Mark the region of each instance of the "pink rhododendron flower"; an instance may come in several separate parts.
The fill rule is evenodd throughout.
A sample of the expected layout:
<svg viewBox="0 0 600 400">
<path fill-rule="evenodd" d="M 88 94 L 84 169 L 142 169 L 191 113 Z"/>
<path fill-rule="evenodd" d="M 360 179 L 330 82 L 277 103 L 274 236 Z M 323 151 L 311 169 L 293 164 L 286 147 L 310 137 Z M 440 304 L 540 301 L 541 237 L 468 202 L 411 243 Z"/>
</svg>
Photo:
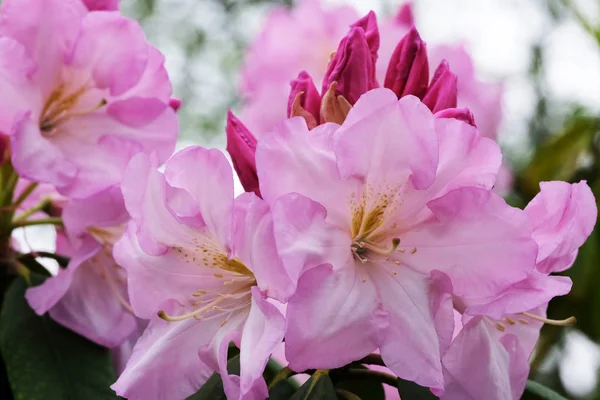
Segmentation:
<svg viewBox="0 0 600 400">
<path fill-rule="evenodd" d="M 26 292 L 26 298 L 33 309 L 40 315 L 48 312 L 52 318 L 61 324 L 97 343 L 109 347 L 119 346 L 130 337 L 136 328 L 136 319 L 132 313 L 128 301 L 125 271 L 116 264 L 112 256 L 112 246 L 121 235 L 128 217 L 119 187 L 111 187 L 89 198 L 78 200 L 72 200 L 64 207 L 62 215 L 68 237 L 62 234 L 57 235 L 57 253 L 72 257 L 66 269 L 61 268 L 56 276 L 49 278 L 41 285 L 30 289 Z"/>
<path fill-rule="evenodd" d="M 62 194 L 72 197 L 84 198 L 119 182 L 130 158 L 137 152 L 156 152 L 161 160 L 165 160 L 173 149 L 178 128 L 175 113 L 169 106 L 171 87 L 163 65 L 164 57 L 146 41 L 140 25 L 114 12 L 98 11 L 88 12 L 80 0 L 8 0 L 2 3 L 0 23 L 0 68 L 4 77 L 0 94 L 0 132 L 11 135 L 11 148 L 13 165 L 19 174 L 28 179 L 52 184 Z"/>
<path fill-rule="evenodd" d="M 292 282 L 283 268 L 275 248 L 271 215 L 267 204 L 252 193 L 245 193 L 234 200 L 232 170 L 222 152 L 196 147 L 189 147 L 174 155 L 166 164 L 164 175 L 156 170 L 156 164 L 143 154 L 137 155 L 131 162 L 122 185 L 127 207 L 133 219 L 125 235 L 115 246 L 115 258 L 127 269 L 131 303 L 136 315 L 151 320 L 148 327 L 136 345 L 133 354 L 124 371 L 113 387 L 117 393 L 130 399 L 167 399 L 184 398 L 194 393 L 214 371 L 220 372 L 228 399 L 265 399 L 268 395 L 262 373 L 272 351 L 283 338 L 285 323 L 283 316 L 266 296 L 285 301 L 293 290 Z M 229 375 L 226 368 L 228 346 L 233 341 L 240 349 L 240 376 Z"/>
<path fill-rule="evenodd" d="M 493 299 L 482 303 L 458 300 L 457 306 L 464 312 L 462 329 L 442 358 L 447 386 L 443 399 L 520 399 L 529 373 L 529 359 L 539 335 L 539 331 L 543 323 L 565 325 L 573 322 L 572 318 L 562 321 L 546 320 L 546 306 L 553 297 L 567 294 L 571 288 L 571 281 L 568 277 L 547 275 L 552 272 L 561 271 L 571 266 L 578 249 L 592 232 L 597 216 L 595 199 L 590 189 L 584 182 L 573 184 L 562 182 L 545 182 L 541 185 L 541 191 L 524 210 L 533 227 L 533 236 L 539 247 L 536 269 L 524 280 L 515 284 Z"/>
<path fill-rule="evenodd" d="M 535 266 L 537 247 L 531 236 L 531 227 L 523 211 L 510 207 L 490 190 L 501 162 L 501 153 L 494 141 L 480 136 L 477 129 L 459 120 L 437 118 L 414 96 L 399 98 L 389 89 L 375 89 L 364 94 L 352 108 L 341 126 L 329 123 L 318 126 L 309 133 L 304 118 L 293 118 L 284 122 L 258 143 L 256 157 L 262 197 L 272 206 L 275 237 L 279 253 L 291 276 L 298 279 L 297 292 L 289 299 L 287 311 L 286 355 L 293 370 L 340 367 L 379 348 L 385 364 L 398 376 L 432 388 L 443 389 L 441 357 L 451 338 L 453 311 L 438 300 L 435 288 L 439 270 L 451 277 L 455 293 L 469 299 L 480 299 L 495 296 L 527 277 Z"/>
<path fill-rule="evenodd" d="M 371 12 L 350 26 L 349 32 L 342 38 L 327 67 L 321 85 L 321 94 L 318 93 L 316 84 L 308 71 L 302 71 L 290 83 L 291 88 L 287 102 L 288 117 L 302 116 L 310 129 L 326 122 L 343 123 L 351 108 L 364 93 L 379 86 L 377 78 L 378 53 L 381 41 L 375 13 Z M 441 62 L 429 83 L 429 66 L 426 47 L 413 25 L 400 40 L 396 37 L 394 50 L 385 59 L 385 72 L 380 79 L 384 87 L 391 89 L 398 98 L 414 94 L 440 118 L 456 118 L 474 124 L 473 116 L 467 109 L 457 109 L 457 80 L 446 61 Z M 242 182 L 253 182 L 252 187 L 256 187 L 257 177 L 252 151 L 243 153 L 237 150 L 241 141 L 254 136 L 244 127 L 244 135 L 228 133 L 228 147 L 237 172 L 242 178 Z M 395 20 L 413 22 L 406 14 L 411 5 L 407 5 L 401 11 L 402 17 Z M 273 104 L 279 99 L 269 93 L 268 100 Z M 261 120 L 270 121 L 259 110 Z M 397 33 L 398 29 L 390 29 L 390 35 Z M 235 126 L 243 126 L 237 119 Z M 229 127 L 234 126 L 230 116 Z M 267 131 L 257 133 L 258 138 Z"/>
</svg>

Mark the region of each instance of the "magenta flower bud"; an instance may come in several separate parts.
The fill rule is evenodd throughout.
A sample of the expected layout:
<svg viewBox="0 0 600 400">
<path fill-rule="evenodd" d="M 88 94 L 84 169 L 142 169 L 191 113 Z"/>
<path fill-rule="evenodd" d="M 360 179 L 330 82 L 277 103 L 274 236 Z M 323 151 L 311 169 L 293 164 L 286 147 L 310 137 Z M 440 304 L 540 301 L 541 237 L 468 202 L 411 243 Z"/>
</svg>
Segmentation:
<svg viewBox="0 0 600 400">
<path fill-rule="evenodd" d="M 364 29 L 355 26 L 340 43 L 338 50 L 328 66 L 323 83 L 322 92 L 324 96 L 333 82 L 337 82 L 337 86 L 336 95 L 341 95 L 352 105 L 356 102 L 361 95 L 371 89 L 377 87 L 374 65 Z"/>
<path fill-rule="evenodd" d="M 171 97 L 168 104 L 173 110 L 177 112 L 181 106 L 182 104 L 182 100 L 179 99 L 174 97 Z"/>
<path fill-rule="evenodd" d="M 371 10 L 368 14 L 351 25 L 351 28 L 362 28 L 365 33 L 365 37 L 371 53 L 372 61 L 374 67 L 378 57 L 378 52 L 380 45 L 380 36 L 378 27 L 377 22 L 376 14 Z"/>
<path fill-rule="evenodd" d="M 442 60 L 435 72 L 428 90 L 422 101 L 433 113 L 449 108 L 455 108 L 457 105 L 457 76 L 450 71 L 449 65 L 446 60 Z"/>
<path fill-rule="evenodd" d="M 440 118 L 450 118 L 460 120 L 465 122 L 472 126 L 476 127 L 474 116 L 468 108 L 447 108 L 449 109 L 444 109 L 435 113 L 435 117 Z"/>
<path fill-rule="evenodd" d="M 409 26 L 414 26 L 414 20 L 413 5 L 411 0 L 400 7 L 398 11 L 395 16 L 395 20 L 397 24 Z"/>
<path fill-rule="evenodd" d="M 88 8 L 89 11 L 115 11 L 119 9 L 119 0 L 83 0 L 84 5 Z"/>
<path fill-rule="evenodd" d="M 397 45 L 390 60 L 384 82 L 384 87 L 391 89 L 399 98 L 409 95 L 414 95 L 422 99 L 425 95 L 427 91 L 429 75 L 429 71 L 426 44 L 422 41 L 416 28 L 412 27 Z"/>
<path fill-rule="evenodd" d="M 255 159 L 255 153 L 257 140 L 241 121 L 237 119 L 231 111 L 228 111 L 227 126 L 226 125 L 227 144 L 226 149 L 230 155 L 234 167 L 240 180 L 242 185 L 247 192 L 253 192 L 260 197 L 260 192 Z"/>
<path fill-rule="evenodd" d="M 288 100 L 288 105 L 287 109 L 288 117 L 301 116 L 306 120 L 307 126 L 311 129 L 317 126 L 319 121 L 319 115 L 321 104 L 321 97 L 310 75 L 306 71 L 301 71 L 296 79 L 290 82 L 291 88 Z"/>
</svg>

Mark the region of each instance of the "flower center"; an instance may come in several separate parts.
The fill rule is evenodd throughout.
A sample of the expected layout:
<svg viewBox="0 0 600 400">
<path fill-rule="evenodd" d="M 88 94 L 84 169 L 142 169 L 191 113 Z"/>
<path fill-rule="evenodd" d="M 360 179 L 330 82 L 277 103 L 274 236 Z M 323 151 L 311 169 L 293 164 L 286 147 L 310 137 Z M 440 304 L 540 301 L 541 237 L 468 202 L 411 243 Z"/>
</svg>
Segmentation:
<svg viewBox="0 0 600 400">
<path fill-rule="evenodd" d="M 192 310 L 184 314 L 172 316 L 162 310 L 157 314 L 160 318 L 172 322 L 182 321 L 191 318 L 198 320 L 219 317 L 224 318 L 221 324 L 223 326 L 235 312 L 249 307 L 252 299 L 251 288 L 257 285 L 254 274 L 237 258 L 228 258 L 226 253 L 209 240 L 201 242 L 194 240 L 197 244 L 194 249 L 172 248 L 172 251 L 176 251 L 186 263 L 194 263 L 213 275 L 207 274 L 206 285 L 192 293 L 186 306 Z"/>
<path fill-rule="evenodd" d="M 395 218 L 393 214 L 400 202 L 399 192 L 398 190 L 374 194 L 374 190 L 367 188 L 358 202 L 354 198 L 351 202 L 352 217 L 350 230 L 352 239 L 351 250 L 355 259 L 363 264 L 369 261 L 386 261 L 391 260 L 398 264 L 399 260 L 393 259 L 396 252 L 403 253 L 407 250 L 398 247 L 402 241 L 398 237 L 397 223 L 388 223 Z M 414 254 L 417 249 L 412 249 L 410 253 Z"/>
<path fill-rule="evenodd" d="M 39 120 L 39 126 L 42 133 L 45 137 L 52 136 L 60 125 L 76 117 L 86 115 L 94 112 L 103 107 L 108 103 L 104 98 L 92 106 L 84 107 L 80 105 L 82 99 L 90 87 L 86 83 L 73 91 L 69 91 L 64 83 L 51 92 L 42 109 Z"/>
</svg>

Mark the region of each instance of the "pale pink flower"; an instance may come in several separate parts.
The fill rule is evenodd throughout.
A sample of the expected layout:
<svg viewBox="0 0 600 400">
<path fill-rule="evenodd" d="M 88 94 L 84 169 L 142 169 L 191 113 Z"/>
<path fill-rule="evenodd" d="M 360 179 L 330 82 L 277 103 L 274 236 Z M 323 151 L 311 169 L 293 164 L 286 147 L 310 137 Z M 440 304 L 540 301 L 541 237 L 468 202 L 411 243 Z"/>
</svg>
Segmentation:
<svg viewBox="0 0 600 400">
<path fill-rule="evenodd" d="M 127 207 L 133 219 L 125 235 L 115 246 L 115 257 L 128 271 L 129 294 L 133 309 L 139 317 L 151 319 L 148 327 L 136 345 L 133 354 L 124 371 L 113 387 L 117 393 L 130 399 L 174 399 L 185 398 L 197 391 L 214 371 L 220 372 L 228 399 L 265 399 L 268 395 L 262 372 L 272 351 L 283 338 L 285 322 L 279 311 L 266 296 L 285 301 L 294 289 L 291 281 L 281 264 L 275 248 L 271 215 L 267 204 L 252 193 L 246 193 L 234 200 L 232 169 L 221 151 L 190 147 L 175 154 L 166 164 L 164 175 L 156 170 L 157 164 L 141 153 L 131 161 L 122 186 Z M 232 341 L 240 348 L 241 376 L 229 375 L 226 369 L 228 345 Z"/>
<path fill-rule="evenodd" d="M 537 246 L 531 238 L 531 227 L 523 212 L 512 208 L 491 191 L 502 156 L 495 142 L 480 136 L 475 128 L 461 121 L 436 118 L 416 97 L 407 96 L 400 99 L 389 89 L 375 89 L 361 96 L 341 126 L 329 123 L 318 126 L 309 133 L 303 118 L 293 118 L 284 122 L 258 143 L 256 157 L 262 197 L 272 206 L 275 236 L 279 254 L 293 279 L 299 278 L 297 290 L 289 301 L 287 311 L 286 355 L 293 370 L 340 367 L 379 348 L 386 365 L 400 377 L 433 388 L 443 389 L 441 356 L 451 337 L 452 308 L 439 306 L 433 287 L 438 269 L 451 277 L 456 293 L 470 299 L 492 297 L 526 277 L 534 269 Z"/>
<path fill-rule="evenodd" d="M 346 34 L 351 24 L 359 18 L 357 12 L 350 7 L 344 6 L 326 8 L 321 5 L 319 0 L 303 0 L 293 8 L 277 7 L 269 15 L 262 31 L 256 40 L 249 48 L 245 57 L 242 70 L 241 93 L 245 101 L 241 119 L 257 137 L 268 132 L 279 122 L 286 117 L 286 106 L 290 88 L 289 82 L 297 76 L 300 71 L 304 70 L 320 85 L 324 77 L 331 53 L 335 51 L 341 38 Z"/>
<path fill-rule="evenodd" d="M 444 400 L 465 399 L 515 400 L 521 398 L 529 372 L 529 358 L 536 344 L 541 326 L 545 323 L 557 325 L 569 325 L 573 320 L 556 321 L 546 319 L 547 304 L 553 297 L 567 294 L 571 288 L 571 281 L 568 277 L 547 275 L 552 272 L 561 271 L 571 266 L 579 248 L 591 233 L 597 217 L 596 202 L 590 189 L 584 182 L 573 184 L 562 182 L 543 182 L 539 193 L 524 210 L 533 225 L 533 237 L 539 247 L 536 269 L 526 279 L 513 285 L 498 296 L 482 303 L 466 301 L 455 297 L 455 306 L 463 313 L 463 326 L 443 357 L 444 374 L 446 382 Z"/>
<path fill-rule="evenodd" d="M 164 56 L 147 43 L 139 24 L 114 12 L 100 11 L 88 12 L 80 0 L 8 0 L 2 3 L 0 22 L 0 73 L 4 77 L 0 93 L 0 132 L 11 135 L 12 162 L 19 174 L 27 179 L 53 184 L 60 193 L 73 197 L 83 198 L 119 182 L 129 159 L 137 152 L 157 152 L 161 160 L 165 160 L 173 150 L 178 126 L 174 111 L 169 106 L 171 87 L 164 66 Z"/>
<path fill-rule="evenodd" d="M 124 206 L 119 187 L 111 187 L 88 198 L 79 200 L 70 200 L 65 206 L 62 213 L 67 235 L 59 233 L 57 240 L 57 253 L 70 256 L 71 260 L 66 268 L 60 268 L 57 275 L 49 278 L 41 285 L 30 289 L 26 293 L 26 298 L 35 312 L 41 315 L 47 312 L 57 322 L 99 344 L 109 347 L 119 346 L 131 336 L 136 327 L 136 319 L 132 313 L 128 301 L 125 271 L 116 264 L 112 256 L 112 246 L 121 235 L 129 217 Z"/>
</svg>

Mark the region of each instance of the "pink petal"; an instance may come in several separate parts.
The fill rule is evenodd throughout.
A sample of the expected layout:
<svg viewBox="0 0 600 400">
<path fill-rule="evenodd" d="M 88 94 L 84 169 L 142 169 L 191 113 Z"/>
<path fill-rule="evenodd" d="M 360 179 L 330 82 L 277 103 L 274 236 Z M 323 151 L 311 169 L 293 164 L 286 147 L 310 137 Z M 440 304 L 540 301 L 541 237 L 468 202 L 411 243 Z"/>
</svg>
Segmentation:
<svg viewBox="0 0 600 400">
<path fill-rule="evenodd" d="M 379 89 L 377 93 L 361 97 L 336 135 L 337 139 L 336 154 L 341 177 L 356 176 L 369 180 L 393 176 L 394 181 L 387 184 L 403 184 L 408 177 L 417 189 L 427 188 L 434 180 L 438 157 L 438 148 L 433 115 L 415 96 L 408 96 L 374 111 L 371 105 L 366 106 L 366 114 L 362 114 L 362 102 L 368 102 L 374 97 L 379 104 L 387 103 L 392 92 L 386 89 Z M 354 113 L 352 120 L 349 116 Z"/>
<path fill-rule="evenodd" d="M 10 37 L 16 40 L 24 46 L 28 54 L 37 65 L 38 69 L 33 79 L 40 88 L 43 96 L 47 95 L 54 89 L 64 64 L 64 58 L 70 52 L 79 30 L 81 22 L 86 13 L 86 9 L 80 0 L 5 0 L 2 5 L 2 16 L 0 22 L 0 35 Z"/>
<path fill-rule="evenodd" d="M 429 291 L 429 279 L 407 268 L 398 268 L 395 275 L 391 275 L 378 267 L 369 273 L 373 280 L 384 311 L 389 314 L 390 320 L 389 325 L 382 334 L 379 345 L 382 357 L 387 367 L 401 378 L 414 381 L 420 385 L 439 389 L 444 388 L 440 358 L 440 344 L 435 327 L 433 313 L 430 306 Z M 448 314 L 452 318 L 452 313 Z"/>
<path fill-rule="evenodd" d="M 228 111 L 226 131 L 227 139 L 227 150 L 230 155 L 233 165 L 242 185 L 247 192 L 253 192 L 260 196 L 260 192 L 258 178 L 256 168 L 255 153 L 257 144 L 257 140 L 241 121 L 236 118 L 231 111 Z"/>
<path fill-rule="evenodd" d="M 531 238 L 531 227 L 529 221 L 521 210 L 508 206 L 500 196 L 487 190 L 466 187 L 452 191 L 440 198 L 429 202 L 428 206 L 435 217 L 418 228 L 412 229 L 402 237 L 402 246 L 408 249 L 415 247 L 417 251 L 404 257 L 403 262 L 423 272 L 437 269 L 445 273 L 451 278 L 455 295 L 476 298 L 495 296 L 515 283 L 525 279 L 534 269 L 537 246 Z"/>
<path fill-rule="evenodd" d="M 199 359 L 197 353 L 198 349 L 209 343 L 220 327 L 220 320 L 212 319 L 205 321 L 198 321 L 193 318 L 177 322 L 168 322 L 155 317 L 137 343 L 124 371 L 116 382 L 111 387 L 118 395 L 134 400 L 155 399 L 159 400 L 182 399 L 194 394 L 212 374 L 213 370 Z"/>
<path fill-rule="evenodd" d="M 389 318 L 386 313 L 381 311 L 378 302 L 376 288 L 364 270 L 350 264 L 336 272 L 326 265 L 319 266 L 304 273 L 300 280 L 295 295 L 289 300 L 287 310 L 286 357 L 289 361 L 289 367 L 295 371 L 301 371 L 312 368 L 322 369 L 338 368 L 363 357 L 375 350 L 378 346 L 379 332 L 387 326 Z"/>
<path fill-rule="evenodd" d="M 579 248 L 586 240 L 594 228 L 597 216 L 596 202 L 593 194 L 586 182 L 571 184 L 555 181 L 557 182 L 544 182 L 540 183 L 541 192 L 525 207 L 525 212 L 532 222 L 534 229 L 533 236 L 540 247 L 538 263 L 551 256 L 554 258 L 568 255 Z M 553 268 L 541 271 L 548 273 L 553 272 Z"/>
<path fill-rule="evenodd" d="M 86 233 L 89 227 L 113 227 L 124 223 L 129 219 L 129 215 L 126 211 L 121 190 L 119 186 L 112 186 L 104 190 L 84 199 L 72 199 L 67 203 L 63 209 L 62 216 L 65 227 L 71 236 L 77 236 Z"/>
<path fill-rule="evenodd" d="M 256 278 L 258 286 L 267 296 L 285 302 L 294 291 L 295 287 L 283 266 L 276 247 L 273 226 L 273 219 L 268 204 L 252 193 L 244 193 L 235 200 L 233 210 L 232 251 L 243 263 L 251 269 Z"/>
<path fill-rule="evenodd" d="M 111 96 L 118 96 L 134 86 L 140 79 L 148 63 L 148 49 L 143 32 L 137 22 L 125 18 L 115 12 L 90 13 L 83 19 L 80 32 L 68 63 L 78 68 L 85 68 L 90 70 L 97 87 L 109 89 Z"/>
<path fill-rule="evenodd" d="M 256 160 L 262 196 L 269 204 L 273 204 L 276 199 L 282 195 L 289 193 L 296 192 L 322 204 L 327 209 L 330 217 L 342 223 L 348 219 L 347 213 L 339 208 L 339 204 L 346 200 L 346 196 L 353 185 L 341 180 L 338 172 L 332 147 L 332 136 L 338 126 L 334 124 L 321 125 L 309 132 L 304 119 L 299 117 L 283 121 L 271 134 L 263 138 L 259 143 L 256 153 Z"/>
<path fill-rule="evenodd" d="M 241 339 L 240 356 L 240 383 L 241 399 L 262 399 L 269 396 L 262 374 L 271 354 L 274 350 L 283 340 L 285 328 L 285 319 L 278 309 L 262 297 L 258 288 L 254 287 L 252 291 L 252 306 L 244 327 Z"/>
<path fill-rule="evenodd" d="M 178 300 L 180 304 L 190 305 L 191 294 L 198 290 L 213 287 L 222 288 L 222 281 L 214 277 L 214 271 L 207 271 L 195 264 L 190 263 L 174 248 L 170 248 L 164 253 L 158 256 L 150 255 L 143 250 L 137 237 L 135 224 L 130 223 L 127 231 L 123 236 L 114 246 L 114 256 L 118 263 L 128 271 L 128 277 L 129 295 L 132 308 L 139 317 L 149 318 L 161 310 L 162 303 L 168 299 Z"/>
<path fill-rule="evenodd" d="M 18 42 L 9 37 L 0 37 L 0 132 L 6 135 L 10 134 L 14 118 L 20 112 L 24 112 L 41 106 L 38 92 L 30 80 L 31 75 L 36 71 L 36 65 L 27 54 L 25 48 Z"/>
<path fill-rule="evenodd" d="M 499 320 L 505 315 L 516 314 L 536 308 L 547 304 L 554 297 L 568 294 L 572 286 L 572 282 L 570 278 L 562 276 L 550 276 L 542 274 L 537 271 L 533 271 L 525 280 L 516 283 L 507 289 L 497 298 L 484 304 L 474 305 L 468 307 L 466 313 L 472 315 L 486 315 Z"/>
<path fill-rule="evenodd" d="M 161 52 L 151 45 L 147 45 L 148 59 L 143 73 L 137 83 L 120 97 L 130 97 L 155 98 L 164 103 L 168 103 L 173 110 L 177 112 L 176 104 L 182 104 L 180 100 L 171 97 L 172 93 L 172 86 L 167 72 L 165 66 L 165 57 Z"/>
<path fill-rule="evenodd" d="M 28 290 L 26 296 L 34 309 L 40 314 L 48 311 L 53 319 L 70 329 L 103 346 L 112 347 L 119 345 L 128 338 L 135 328 L 135 318 L 122 306 L 114 290 L 122 291 L 117 295 L 124 296 L 125 292 L 123 287 L 116 288 L 112 286 L 116 284 L 116 277 L 102 277 L 99 273 L 98 267 L 109 275 L 115 267 L 114 260 L 99 251 L 100 247 L 92 238 L 88 237 L 74 255 L 66 270 L 60 270 L 58 275 L 49 279 L 42 285 Z"/>
<path fill-rule="evenodd" d="M 94 240 L 88 236 L 77 250 L 77 254 L 73 256 L 66 269 L 59 269 L 56 276 L 49 278 L 41 285 L 28 289 L 25 296 L 32 308 L 38 315 L 42 315 L 56 305 L 69 289 L 73 281 L 73 276 L 78 267 L 85 263 L 90 258 L 100 251 L 101 246 Z"/>
<path fill-rule="evenodd" d="M 140 234 L 140 243 L 145 252 L 156 255 L 163 253 L 167 250 L 167 246 L 179 246 L 186 243 L 191 243 L 192 238 L 196 235 L 195 231 L 189 227 L 180 223 L 174 215 L 166 208 L 167 198 L 165 177 L 156 170 L 157 165 L 145 155 L 140 153 L 132 159 L 123 179 L 122 189 L 125 200 L 126 207 L 138 227 Z"/>
<path fill-rule="evenodd" d="M 295 283 L 303 272 L 323 264 L 329 264 L 336 270 L 344 267 L 353 260 L 350 249 L 351 239 L 345 230 L 327 222 L 327 212 L 323 206 L 297 193 L 292 193 L 280 197 L 273 206 L 274 235 L 278 252 L 291 279 Z"/>
<path fill-rule="evenodd" d="M 120 100 L 112 103 L 107 107 L 107 113 L 121 124 L 134 128 L 141 128 L 157 119 L 165 110 L 168 105 L 155 98 L 130 97 L 124 100 Z"/>
<path fill-rule="evenodd" d="M 77 175 L 78 170 L 76 166 L 62 155 L 60 149 L 51 142 L 43 137 L 36 123 L 33 122 L 29 113 L 25 113 L 17 117 L 13 127 L 11 138 L 11 148 L 13 165 L 20 175 L 28 179 L 38 181 L 50 183 L 59 189 L 66 188 L 72 184 Z"/>
<path fill-rule="evenodd" d="M 233 174 L 229 163 L 222 152 L 216 149 L 208 149 L 198 146 L 191 146 L 176 153 L 172 158 L 167 161 L 165 169 L 165 178 L 169 185 L 187 191 L 197 203 L 203 220 L 210 231 L 218 236 L 220 243 L 225 245 L 229 243 L 231 232 L 231 208 L 233 204 Z"/>
<path fill-rule="evenodd" d="M 524 390 L 524 380 L 520 375 L 525 371 L 525 379 L 528 373 L 528 367 L 527 358 L 519 355 L 522 351 L 518 346 L 514 346 L 514 339 L 508 338 L 504 340 L 510 351 L 507 350 L 501 341 L 499 335 L 490 332 L 488 325 L 480 318 L 474 318 L 468 323 L 454 340 L 450 348 L 443 357 L 444 368 L 451 378 L 451 384 L 447 386 L 445 390 L 444 399 L 457 400 L 477 400 L 481 399 L 500 400 L 519 398 L 521 396 L 513 397 L 513 391 L 518 392 L 517 386 L 522 385 Z"/>
<path fill-rule="evenodd" d="M 83 161 L 78 162 L 83 166 L 87 166 L 84 157 L 88 154 L 94 154 L 93 146 L 104 137 L 110 136 L 137 144 L 140 150 L 148 154 L 155 152 L 161 164 L 171 156 L 174 149 L 178 130 L 178 121 L 175 112 L 165 104 L 160 106 L 155 99 L 147 99 L 141 100 L 134 98 L 111 103 L 106 109 L 106 113 L 103 108 L 97 112 L 75 118 L 63 124 L 60 129 L 66 134 L 54 138 L 54 142 L 59 143 L 64 152 L 69 154 L 69 158 L 75 158 L 83 152 Z M 141 103 L 152 104 L 152 109 L 145 110 L 138 116 L 136 109 Z M 86 145 L 86 151 L 79 150 Z M 119 151 L 115 156 L 120 157 Z"/>
</svg>

